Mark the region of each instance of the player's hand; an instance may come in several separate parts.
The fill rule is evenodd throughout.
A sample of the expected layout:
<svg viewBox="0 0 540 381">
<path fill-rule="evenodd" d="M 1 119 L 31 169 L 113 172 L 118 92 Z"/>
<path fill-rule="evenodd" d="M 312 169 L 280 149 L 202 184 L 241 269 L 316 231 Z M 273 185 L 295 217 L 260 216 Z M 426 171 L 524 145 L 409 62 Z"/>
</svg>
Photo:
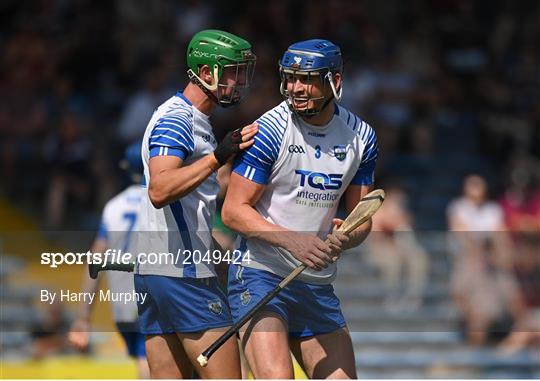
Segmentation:
<svg viewBox="0 0 540 381">
<path fill-rule="evenodd" d="M 340 258 L 343 251 L 347 248 L 347 244 L 349 243 L 350 239 L 347 235 L 337 230 L 343 223 L 343 220 L 335 218 L 334 217 L 333 222 L 334 225 L 332 233 L 328 234 L 327 237 L 331 251 L 330 255 L 332 256 L 334 261 Z"/>
<path fill-rule="evenodd" d="M 258 123 L 252 123 L 250 125 L 228 132 L 223 139 L 218 145 L 214 151 L 214 155 L 216 159 L 221 166 L 223 165 L 236 154 L 252 145 L 254 142 L 253 138 L 258 131 Z"/>
<path fill-rule="evenodd" d="M 286 249 L 298 260 L 310 268 L 319 271 L 329 266 L 327 265 L 333 262 L 332 258 L 330 255 L 331 250 L 329 245 L 314 235 L 301 233 L 294 233 L 288 241 Z"/>
<path fill-rule="evenodd" d="M 89 331 L 90 325 L 88 321 L 84 319 L 78 318 L 73 324 L 68 334 L 68 340 L 69 344 L 79 350 L 83 351 L 88 347 L 89 343 L 90 332 Z"/>
</svg>

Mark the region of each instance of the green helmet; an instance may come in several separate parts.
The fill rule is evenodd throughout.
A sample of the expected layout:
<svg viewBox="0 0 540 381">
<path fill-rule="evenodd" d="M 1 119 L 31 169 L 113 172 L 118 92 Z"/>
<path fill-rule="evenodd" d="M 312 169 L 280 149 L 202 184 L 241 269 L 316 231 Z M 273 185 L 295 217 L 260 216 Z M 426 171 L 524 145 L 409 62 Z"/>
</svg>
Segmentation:
<svg viewBox="0 0 540 381">
<path fill-rule="evenodd" d="M 191 81 L 200 87 L 214 101 L 224 107 L 239 103 L 249 88 L 255 66 L 256 58 L 251 49 L 251 43 L 237 36 L 227 32 L 218 30 L 203 30 L 194 35 L 188 46 L 187 57 L 188 75 Z M 212 84 L 208 84 L 199 77 L 199 68 L 206 64 L 210 69 L 214 79 Z M 228 83 L 222 83 L 224 73 L 227 77 Z"/>
</svg>

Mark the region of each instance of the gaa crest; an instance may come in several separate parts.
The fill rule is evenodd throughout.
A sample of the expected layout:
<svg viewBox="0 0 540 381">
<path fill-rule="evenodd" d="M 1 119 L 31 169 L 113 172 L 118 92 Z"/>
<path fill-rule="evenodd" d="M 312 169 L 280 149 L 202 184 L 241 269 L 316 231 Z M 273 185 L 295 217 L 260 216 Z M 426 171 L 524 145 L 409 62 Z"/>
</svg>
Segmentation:
<svg viewBox="0 0 540 381">
<path fill-rule="evenodd" d="M 347 151 L 346 146 L 342 145 L 337 145 L 335 146 L 334 147 L 334 155 L 339 161 L 343 161 L 346 157 Z"/>
<path fill-rule="evenodd" d="M 221 314 L 223 309 L 222 306 L 221 301 L 218 299 L 214 300 L 212 300 L 208 301 L 208 307 L 211 312 L 217 315 L 219 315 Z"/>
<path fill-rule="evenodd" d="M 245 306 L 245 305 L 249 304 L 252 298 L 252 297 L 248 289 L 240 294 L 240 298 L 241 304 Z"/>
</svg>

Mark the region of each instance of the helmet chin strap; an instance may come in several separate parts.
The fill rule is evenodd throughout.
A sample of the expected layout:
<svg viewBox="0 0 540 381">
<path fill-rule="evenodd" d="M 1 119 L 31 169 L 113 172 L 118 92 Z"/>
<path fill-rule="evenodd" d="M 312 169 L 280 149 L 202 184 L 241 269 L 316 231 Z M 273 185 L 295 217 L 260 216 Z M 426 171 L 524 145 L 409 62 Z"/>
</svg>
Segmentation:
<svg viewBox="0 0 540 381">
<path fill-rule="evenodd" d="M 218 80 L 219 69 L 217 65 L 214 66 L 213 78 L 216 79 L 212 85 L 209 84 L 204 81 L 196 74 L 190 68 L 187 72 L 190 82 L 196 85 L 206 94 L 208 98 L 221 107 L 226 108 L 231 106 L 235 106 L 239 102 L 230 101 L 232 102 L 221 102 L 218 98 L 214 93 L 219 87 L 219 78 Z"/>
<path fill-rule="evenodd" d="M 335 85 L 333 81 L 333 76 L 331 71 L 327 71 L 329 72 L 325 75 L 326 80 L 327 78 L 328 80 L 334 96 L 334 99 L 338 102 L 340 102 L 342 97 L 342 94 L 343 86 L 340 86 L 339 93 L 336 89 Z"/>
<path fill-rule="evenodd" d="M 223 106 L 219 101 L 218 97 L 212 92 L 218 90 L 218 86 L 219 78 L 218 80 L 219 69 L 217 65 L 215 65 L 213 75 L 214 80 L 214 84 L 211 85 L 202 80 L 197 74 L 195 74 L 193 70 L 189 69 L 187 72 L 189 79 L 192 83 L 196 85 L 215 103 L 221 106 Z"/>
<path fill-rule="evenodd" d="M 321 108 L 313 113 L 309 113 L 305 115 L 308 119 L 318 114 L 323 110 L 334 100 L 339 103 L 341 101 L 342 95 L 342 86 L 340 87 L 339 92 L 337 90 L 333 81 L 333 77 L 332 72 L 328 71 L 324 78 L 328 80 L 331 89 L 333 94 L 333 97 L 329 97 L 329 98 L 325 100 Z"/>
</svg>

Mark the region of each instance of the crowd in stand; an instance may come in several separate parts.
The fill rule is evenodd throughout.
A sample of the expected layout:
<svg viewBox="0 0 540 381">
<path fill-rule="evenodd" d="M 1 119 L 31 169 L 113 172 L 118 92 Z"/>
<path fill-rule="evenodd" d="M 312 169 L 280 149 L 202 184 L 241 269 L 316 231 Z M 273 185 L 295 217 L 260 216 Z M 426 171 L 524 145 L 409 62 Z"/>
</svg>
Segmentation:
<svg viewBox="0 0 540 381">
<path fill-rule="evenodd" d="M 234 8 L 224 1 L 167 1 L 151 2 L 120 0 L 103 3 L 85 0 L 52 1 L 8 2 L 2 3 L 2 59 L 0 120 L 2 192 L 10 198 L 34 205 L 33 210 L 42 214 L 45 227 L 57 228 L 66 226 L 66 209 L 97 213 L 105 201 L 121 187 L 116 165 L 122 147 L 140 137 L 147 121 L 155 107 L 185 84 L 183 47 L 195 31 L 210 27 L 222 28 L 243 35 L 252 42 L 258 57 L 255 82 L 249 99 L 233 113 L 215 115 L 215 123 L 235 127 L 243 125 L 279 101 L 277 59 L 292 40 L 323 36 L 340 44 L 346 57 L 344 102 L 377 129 L 382 154 L 377 173 L 382 177 L 392 174 L 393 168 L 385 166 L 385 160 L 395 154 L 438 156 L 443 149 L 453 149 L 437 141 L 438 129 L 450 126 L 463 140 L 462 145 L 488 156 L 494 168 L 516 167 L 513 162 L 528 163 L 522 171 L 538 172 L 540 149 L 540 76 L 539 72 L 540 8 L 535 1 L 494 1 L 487 8 L 483 2 L 467 0 L 391 2 L 337 0 L 332 2 L 312 1 L 309 7 L 300 7 L 296 2 L 280 0 L 269 3 L 238 1 Z M 501 192 L 507 177 L 501 175 L 501 183 L 494 185 Z"/>
</svg>

